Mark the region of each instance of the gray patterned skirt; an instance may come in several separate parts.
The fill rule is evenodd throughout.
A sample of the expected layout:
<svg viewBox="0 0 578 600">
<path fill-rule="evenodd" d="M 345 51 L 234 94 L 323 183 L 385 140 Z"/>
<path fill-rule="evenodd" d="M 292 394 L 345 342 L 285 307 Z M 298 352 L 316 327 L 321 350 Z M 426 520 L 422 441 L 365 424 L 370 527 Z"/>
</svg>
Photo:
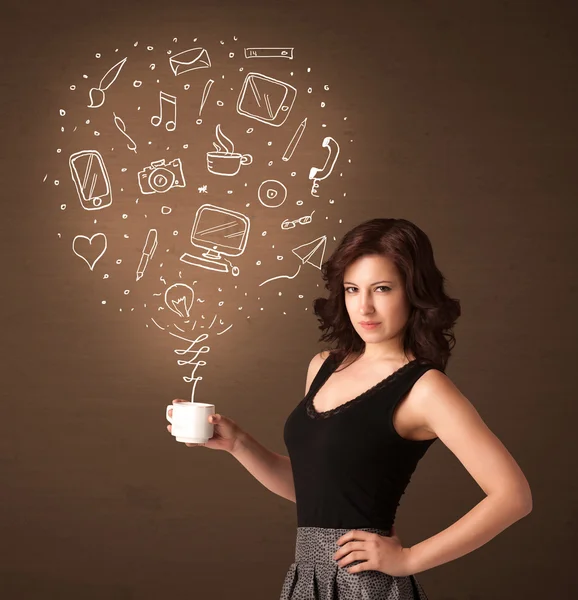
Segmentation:
<svg viewBox="0 0 578 600">
<path fill-rule="evenodd" d="M 368 570 L 349 574 L 346 569 L 364 561 L 354 561 L 343 567 L 339 567 L 333 556 L 338 549 L 337 540 L 350 530 L 342 529 L 311 527 L 297 527 L 295 562 L 291 564 L 283 583 L 280 600 L 427 600 L 427 596 L 414 576 L 392 576 L 376 570 Z M 358 528 L 361 530 L 388 536 L 388 531 L 372 528 Z"/>
</svg>

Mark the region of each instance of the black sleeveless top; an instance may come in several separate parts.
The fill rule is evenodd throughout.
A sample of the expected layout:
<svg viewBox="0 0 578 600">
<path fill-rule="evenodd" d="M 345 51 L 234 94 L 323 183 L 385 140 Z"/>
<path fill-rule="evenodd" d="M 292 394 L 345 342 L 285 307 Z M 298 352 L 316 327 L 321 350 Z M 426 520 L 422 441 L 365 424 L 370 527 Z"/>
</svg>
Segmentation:
<svg viewBox="0 0 578 600">
<path fill-rule="evenodd" d="M 289 415 L 284 425 L 284 441 L 289 453 L 294 478 L 298 527 L 347 528 L 376 528 L 389 530 L 393 524 L 400 500 L 420 459 L 437 439 L 418 441 L 402 438 L 394 428 L 392 419 L 395 408 L 423 373 L 435 367 L 432 363 L 416 360 L 411 361 L 354 399 L 334 409 L 318 413 L 312 404 L 314 396 L 338 365 L 331 354 L 324 362 L 315 377 L 306 396 Z"/>
</svg>

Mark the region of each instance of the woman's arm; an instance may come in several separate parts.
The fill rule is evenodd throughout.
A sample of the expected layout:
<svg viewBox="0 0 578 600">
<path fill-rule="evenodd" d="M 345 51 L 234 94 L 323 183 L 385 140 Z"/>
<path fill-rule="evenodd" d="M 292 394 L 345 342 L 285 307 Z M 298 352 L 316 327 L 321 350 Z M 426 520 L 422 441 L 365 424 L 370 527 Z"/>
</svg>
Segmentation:
<svg viewBox="0 0 578 600">
<path fill-rule="evenodd" d="M 484 499 L 460 519 L 441 532 L 409 548 L 408 558 L 412 573 L 418 573 L 456 559 L 482 546 L 508 527 L 532 511 L 532 496 L 528 482 L 518 464 L 501 442 L 486 425 L 474 407 L 444 373 L 432 369 L 424 374 L 415 385 L 415 406 L 424 428 L 433 433 L 449 448 L 487 495 Z"/>
</svg>

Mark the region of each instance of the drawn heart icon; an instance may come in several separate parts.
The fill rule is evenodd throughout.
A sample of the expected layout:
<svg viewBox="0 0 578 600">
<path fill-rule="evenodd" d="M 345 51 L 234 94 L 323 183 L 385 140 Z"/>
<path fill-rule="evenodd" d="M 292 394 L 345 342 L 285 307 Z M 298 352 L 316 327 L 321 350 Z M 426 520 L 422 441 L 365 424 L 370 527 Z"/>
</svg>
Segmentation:
<svg viewBox="0 0 578 600">
<path fill-rule="evenodd" d="M 107 246 L 107 239 L 105 234 L 101 233 L 96 233 L 90 237 L 79 235 L 76 236 L 73 241 L 72 247 L 75 254 L 83 259 L 88 265 L 91 271 L 92 271 L 97 261 L 102 257 L 106 250 Z M 89 259 L 96 255 L 96 257 L 92 259 L 91 263 Z"/>
</svg>

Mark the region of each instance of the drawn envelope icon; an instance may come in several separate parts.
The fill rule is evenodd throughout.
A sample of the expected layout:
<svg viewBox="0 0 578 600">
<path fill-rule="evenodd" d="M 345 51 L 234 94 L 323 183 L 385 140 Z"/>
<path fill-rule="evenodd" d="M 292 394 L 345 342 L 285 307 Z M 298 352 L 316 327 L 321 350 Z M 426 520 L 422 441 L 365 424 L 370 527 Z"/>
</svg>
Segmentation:
<svg viewBox="0 0 578 600">
<path fill-rule="evenodd" d="M 186 50 L 170 57 L 169 62 L 172 70 L 175 76 L 191 71 L 211 67 L 211 61 L 207 50 L 200 47 Z"/>
</svg>

